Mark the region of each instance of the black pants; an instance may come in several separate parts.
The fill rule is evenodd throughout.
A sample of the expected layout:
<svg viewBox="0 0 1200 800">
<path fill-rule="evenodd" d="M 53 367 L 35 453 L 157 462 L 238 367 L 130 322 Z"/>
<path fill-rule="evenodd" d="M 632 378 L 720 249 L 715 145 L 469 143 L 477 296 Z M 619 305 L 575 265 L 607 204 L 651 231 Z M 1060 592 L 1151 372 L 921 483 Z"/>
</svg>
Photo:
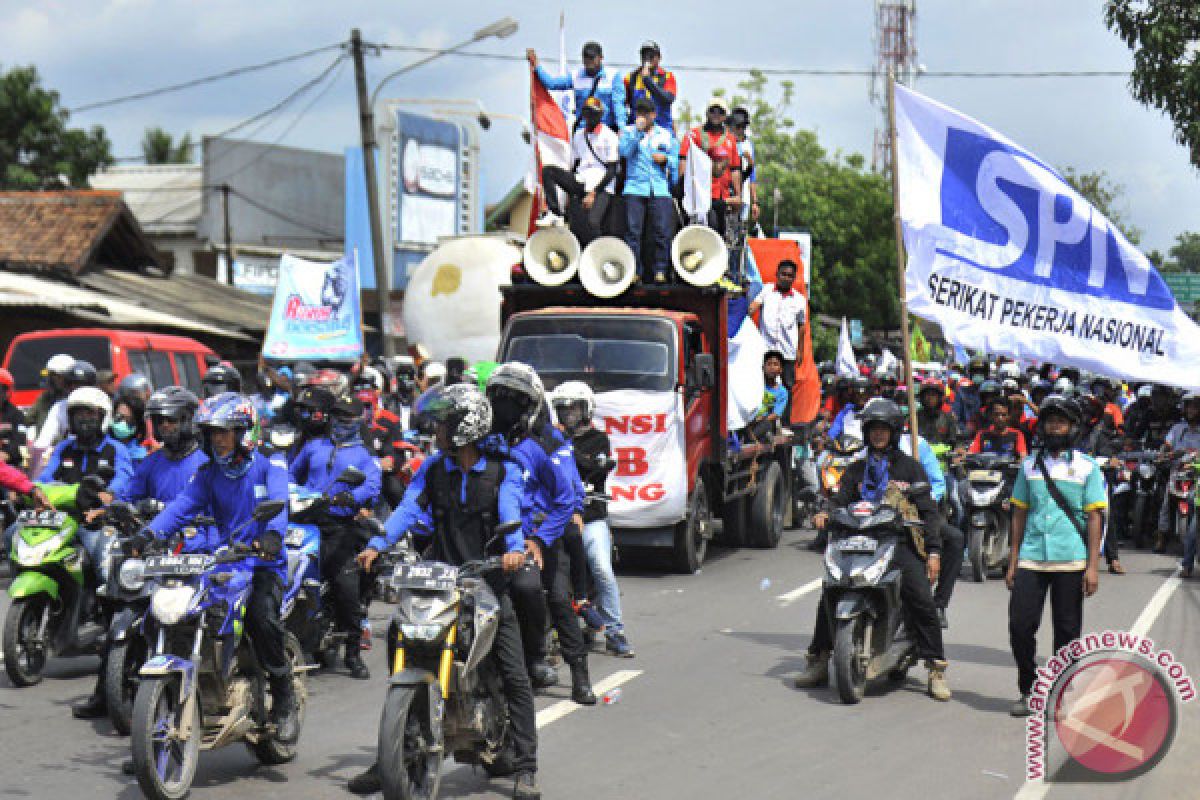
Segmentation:
<svg viewBox="0 0 1200 800">
<path fill-rule="evenodd" d="M 899 545 L 896 550 L 890 568 L 900 570 L 902 574 L 901 595 L 905 623 L 916 645 L 918 658 L 926 660 L 944 660 L 942 636 L 925 564 L 909 545 Z M 833 635 L 826 610 L 826 602 L 823 596 L 818 606 L 813 639 L 807 651 L 811 654 L 827 654 L 833 650 Z"/>
<path fill-rule="evenodd" d="M 335 623 L 338 630 L 346 633 L 347 649 L 356 653 L 361 640 L 362 619 L 364 615 L 362 599 L 362 574 L 353 560 L 363 548 L 364 542 L 357 526 L 348 520 L 343 523 L 321 524 L 321 575 L 330 583 Z"/>
<path fill-rule="evenodd" d="M 514 754 L 514 767 L 517 772 L 535 771 L 537 766 L 537 733 L 533 694 L 523 650 L 521 633 L 512 601 L 506 592 L 499 595 L 501 606 L 499 624 L 492 652 L 502 676 L 510 719 Z"/>
<path fill-rule="evenodd" d="M 1021 694 L 1028 694 L 1035 680 L 1036 666 L 1036 635 L 1039 629 L 1047 592 L 1050 593 L 1055 652 L 1079 637 L 1082 631 L 1083 601 L 1083 572 L 1078 570 L 1067 572 L 1045 572 L 1018 568 L 1009 602 L 1009 626 L 1010 644 L 1018 672 L 1018 689 Z"/>
<path fill-rule="evenodd" d="M 947 609 L 962 566 L 965 547 L 965 537 L 963 532 L 958 528 L 947 523 L 941 528 L 942 541 L 941 569 L 934 594 L 935 604 L 940 609 Z"/>
<path fill-rule="evenodd" d="M 274 683 L 291 674 L 291 665 L 287 657 L 284 645 L 286 633 L 280 614 L 284 584 L 276 573 L 267 569 L 257 569 L 253 575 L 251 593 L 248 600 L 245 618 L 245 629 L 260 665 Z"/>
<path fill-rule="evenodd" d="M 587 556 L 583 541 L 581 529 L 572 522 L 568 526 L 563 536 L 564 554 L 568 562 L 568 569 L 570 593 L 577 602 L 587 599 L 590 593 L 590 577 Z"/>
<path fill-rule="evenodd" d="M 782 369 L 781 380 L 787 391 L 787 402 L 782 416 L 782 420 L 785 427 L 789 427 L 791 423 L 791 411 L 793 399 L 793 390 L 795 382 L 795 375 L 796 359 L 784 359 Z"/>
<path fill-rule="evenodd" d="M 561 189 L 570 198 L 582 199 L 587 193 L 585 185 L 579 181 L 573 173 L 557 165 L 548 165 L 542 168 L 542 178 L 545 189 L 545 200 L 548 210 L 561 217 L 566 216 L 558 202 L 557 189 Z M 591 209 L 587 213 L 587 222 L 593 237 L 603 233 L 605 217 L 612 195 L 604 190 L 596 192 L 595 201 Z"/>
<path fill-rule="evenodd" d="M 570 605 L 567 588 L 567 565 L 561 539 L 552 546 L 542 546 L 544 567 L 540 572 L 534 564 L 526 565 L 514 575 L 510 587 L 512 601 L 520 622 L 521 636 L 527 666 L 545 658 L 545 635 L 547 627 L 547 607 L 558 636 L 564 659 L 569 664 L 580 664 L 586 660 L 586 650 L 579 624 Z"/>
</svg>

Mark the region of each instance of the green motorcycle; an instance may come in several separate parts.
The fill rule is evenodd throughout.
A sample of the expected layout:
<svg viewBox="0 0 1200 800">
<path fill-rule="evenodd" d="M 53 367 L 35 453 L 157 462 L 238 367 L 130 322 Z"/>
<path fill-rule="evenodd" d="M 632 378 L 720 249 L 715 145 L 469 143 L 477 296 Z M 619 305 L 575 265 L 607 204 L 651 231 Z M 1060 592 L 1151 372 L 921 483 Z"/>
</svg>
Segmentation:
<svg viewBox="0 0 1200 800">
<path fill-rule="evenodd" d="M 4 624 L 2 645 L 5 670 L 14 686 L 25 687 L 40 683 L 50 657 L 97 654 L 106 631 L 96 604 L 94 571 L 87 568 L 85 554 L 78 536 L 80 518 L 85 507 L 98 503 L 96 496 L 103 487 L 101 479 L 89 478 L 79 485 L 38 484 L 56 510 L 24 510 L 19 514 L 11 552 L 13 578 L 9 590 L 11 601 Z"/>
</svg>

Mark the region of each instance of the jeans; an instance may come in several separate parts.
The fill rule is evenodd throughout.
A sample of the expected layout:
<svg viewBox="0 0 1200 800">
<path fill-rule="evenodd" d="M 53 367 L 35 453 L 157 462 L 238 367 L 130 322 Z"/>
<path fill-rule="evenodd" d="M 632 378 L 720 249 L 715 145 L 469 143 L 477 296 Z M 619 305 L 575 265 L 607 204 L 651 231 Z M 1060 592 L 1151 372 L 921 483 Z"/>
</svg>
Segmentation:
<svg viewBox="0 0 1200 800">
<path fill-rule="evenodd" d="M 1009 602 L 1009 625 L 1010 645 L 1018 671 L 1018 690 L 1023 695 L 1029 694 L 1036 676 L 1036 635 L 1040 625 L 1047 593 L 1050 593 L 1055 652 L 1080 636 L 1082 629 L 1083 607 L 1083 571 L 1047 572 L 1018 568 Z"/>
<path fill-rule="evenodd" d="M 585 523 L 583 530 L 583 538 L 589 566 L 595 588 L 596 607 L 606 627 L 606 632 L 621 633 L 624 629 L 621 612 L 619 588 L 612 565 L 612 537 L 606 518 Z"/>
<path fill-rule="evenodd" d="M 642 281 L 649 281 L 656 272 L 667 276 L 670 266 L 670 248 L 674 211 L 673 200 L 669 197 L 649 197 L 624 195 L 627 227 L 625 242 L 633 251 Z M 647 216 L 652 227 L 654 248 L 652 253 L 642 256 L 642 242 Z"/>
<path fill-rule="evenodd" d="M 77 537 L 87 556 L 97 579 L 102 582 L 106 577 L 102 572 L 102 562 L 108 538 L 101 529 L 91 529 L 84 527 L 79 527 Z"/>
</svg>

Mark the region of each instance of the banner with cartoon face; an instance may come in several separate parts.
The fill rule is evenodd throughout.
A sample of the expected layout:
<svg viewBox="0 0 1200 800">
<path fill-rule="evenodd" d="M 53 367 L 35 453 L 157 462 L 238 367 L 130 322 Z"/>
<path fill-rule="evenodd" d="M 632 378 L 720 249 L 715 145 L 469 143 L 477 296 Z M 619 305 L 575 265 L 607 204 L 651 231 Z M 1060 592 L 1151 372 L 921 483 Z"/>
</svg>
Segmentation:
<svg viewBox="0 0 1200 800">
<path fill-rule="evenodd" d="M 363 343 L 357 267 L 353 259 L 344 258 L 331 263 L 305 261 L 290 255 L 285 255 L 280 259 L 279 276 L 263 352 L 268 358 L 349 361 L 358 359 L 363 352 Z"/>
</svg>

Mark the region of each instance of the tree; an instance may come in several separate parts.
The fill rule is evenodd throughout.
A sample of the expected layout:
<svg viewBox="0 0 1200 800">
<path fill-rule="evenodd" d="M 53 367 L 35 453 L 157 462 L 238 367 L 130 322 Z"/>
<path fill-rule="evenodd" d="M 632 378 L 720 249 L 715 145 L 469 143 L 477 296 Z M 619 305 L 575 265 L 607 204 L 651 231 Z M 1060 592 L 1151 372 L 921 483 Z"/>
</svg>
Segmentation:
<svg viewBox="0 0 1200 800">
<path fill-rule="evenodd" d="M 1200 233 L 1190 232 L 1183 232 L 1176 237 L 1176 243 L 1168 250 L 1168 259 L 1164 265 L 1165 271 L 1178 272 L 1200 272 Z"/>
<path fill-rule="evenodd" d="M 1070 167 L 1063 169 L 1063 176 L 1067 182 L 1112 223 L 1135 246 L 1140 243 L 1142 231 L 1128 221 L 1123 211 L 1119 207 L 1126 188 L 1122 185 L 1114 182 L 1105 171 L 1081 173 Z"/>
<path fill-rule="evenodd" d="M 102 127 L 94 126 L 89 130 L 67 127 L 69 112 L 59 107 L 58 92 L 42 88 L 36 67 L 15 67 L 0 74 L 0 188 L 26 190 L 58 187 L 65 183 L 73 187 L 86 187 L 89 176 L 101 168 L 112 164 L 111 144 Z"/>
<path fill-rule="evenodd" d="M 1200 4 L 1193 2 L 1146 2 L 1142 0 L 1108 0 L 1105 9 L 1105 22 L 1133 52 L 1134 62 L 1130 85 L 1134 98 L 1145 105 L 1160 110 L 1170 118 L 1174 126 L 1176 142 L 1188 148 L 1192 165 L 1200 168 L 1200 71 L 1200 56 L 1195 45 L 1200 38 Z"/>
<path fill-rule="evenodd" d="M 771 225 L 777 211 L 779 227 L 810 229 L 813 240 L 811 301 L 814 310 L 836 317 L 860 318 L 867 328 L 895 328 L 899 323 L 891 190 L 888 179 L 867 169 L 863 155 L 830 153 L 820 146 L 815 131 L 798 129 L 787 115 L 794 96 L 794 86 L 789 80 L 780 83 L 781 99 L 768 98 L 766 76 L 753 70 L 747 80 L 740 82 L 730 98 L 730 108 L 742 106 L 750 113 L 755 149 L 762 224 Z M 776 210 L 773 191 L 778 188 L 780 199 Z"/>
<path fill-rule="evenodd" d="M 188 132 L 175 144 L 172 135 L 160 127 L 146 128 L 141 145 L 143 155 L 147 164 L 192 164 L 194 145 Z"/>
</svg>

